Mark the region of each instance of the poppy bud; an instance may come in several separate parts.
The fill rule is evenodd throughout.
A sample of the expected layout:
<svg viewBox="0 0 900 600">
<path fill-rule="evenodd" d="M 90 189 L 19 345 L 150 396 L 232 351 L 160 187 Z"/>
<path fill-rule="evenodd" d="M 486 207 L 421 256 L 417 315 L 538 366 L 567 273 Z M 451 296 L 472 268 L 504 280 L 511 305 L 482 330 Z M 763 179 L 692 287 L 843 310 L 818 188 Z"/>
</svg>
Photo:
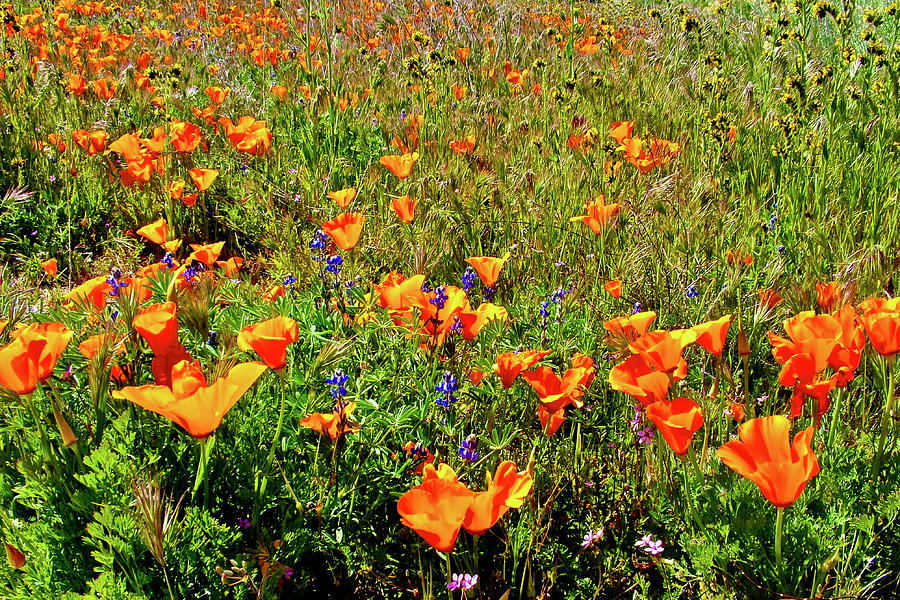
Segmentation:
<svg viewBox="0 0 900 600">
<path fill-rule="evenodd" d="M 26 558 L 24 554 L 15 547 L 8 543 L 5 544 L 7 560 L 11 568 L 15 570 L 19 570 L 23 568 L 26 562 Z"/>
<path fill-rule="evenodd" d="M 740 329 L 738 335 L 738 354 L 743 357 L 751 355 L 751 351 L 748 340 L 745 333 L 743 329 Z"/>
<path fill-rule="evenodd" d="M 76 443 L 78 439 L 74 434 L 71 428 L 60 411 L 54 408 L 53 412 L 56 423 L 64 443 L 65 447 L 69 447 Z"/>
</svg>

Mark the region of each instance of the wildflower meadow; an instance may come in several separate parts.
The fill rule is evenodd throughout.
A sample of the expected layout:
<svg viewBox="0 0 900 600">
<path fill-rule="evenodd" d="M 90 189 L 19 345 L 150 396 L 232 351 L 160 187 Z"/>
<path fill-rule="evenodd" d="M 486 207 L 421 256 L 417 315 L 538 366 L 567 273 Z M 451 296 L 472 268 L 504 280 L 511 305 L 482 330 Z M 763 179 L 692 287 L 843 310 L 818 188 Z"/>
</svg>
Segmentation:
<svg viewBox="0 0 900 600">
<path fill-rule="evenodd" d="M 900 249 L 900 4 L 883 0 L 627 0 L 550 2 L 518 0 L 186 0 L 182 2 L 15 0 L 0 7 L 0 525 L 0 599 L 127 600 L 235 599 L 708 600 L 900 598 L 900 296 L 895 298 Z"/>
</svg>

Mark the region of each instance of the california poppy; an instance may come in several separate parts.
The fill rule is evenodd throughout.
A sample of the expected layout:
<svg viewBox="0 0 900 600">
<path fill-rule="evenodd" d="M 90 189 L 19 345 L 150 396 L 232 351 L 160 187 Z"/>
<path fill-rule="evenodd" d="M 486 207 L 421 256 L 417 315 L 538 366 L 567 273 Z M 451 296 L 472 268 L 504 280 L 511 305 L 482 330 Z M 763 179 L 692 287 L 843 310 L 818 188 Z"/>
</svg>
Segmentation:
<svg viewBox="0 0 900 600">
<path fill-rule="evenodd" d="M 493 369 L 495 374 L 499 375 L 504 388 L 511 388 L 519 374 L 523 371 L 531 368 L 540 360 L 550 354 L 551 351 L 526 350 L 521 352 L 511 352 L 503 353 L 499 355 Z"/>
<path fill-rule="evenodd" d="M 219 173 L 219 171 L 215 169 L 207 169 L 195 168 L 190 170 L 189 171 L 189 175 L 199 191 L 203 192 L 209 188 L 217 177 Z"/>
<path fill-rule="evenodd" d="M 453 477 L 439 476 L 433 465 L 429 464 L 424 467 L 425 478 L 422 483 L 402 495 L 398 502 L 397 510 L 401 517 L 401 522 L 415 531 L 430 545 L 440 552 L 451 552 L 470 506 L 474 493 L 456 479 L 455 473 L 446 465 L 440 465 L 451 473 Z"/>
<path fill-rule="evenodd" d="M 603 323 L 603 327 L 620 342 L 629 343 L 646 334 L 650 325 L 655 319 L 657 315 L 655 311 L 646 311 L 625 316 L 613 318 L 608 320 Z"/>
<path fill-rule="evenodd" d="M 343 210 L 357 197 L 357 190 L 353 187 L 349 187 L 340 190 L 327 192 L 327 196 L 336 202 L 339 207 Z"/>
<path fill-rule="evenodd" d="M 565 421 L 565 409 L 562 408 L 553 413 L 549 412 L 543 405 L 539 405 L 537 413 L 542 429 L 548 437 L 555 434 Z"/>
<path fill-rule="evenodd" d="M 836 309 L 844 293 L 845 286 L 840 281 L 831 281 L 829 282 L 818 282 L 816 286 L 816 295 L 817 303 L 824 312 L 830 312 Z"/>
<path fill-rule="evenodd" d="M 211 268 L 218 258 L 222 251 L 225 241 L 204 245 L 191 244 L 192 252 L 187 259 L 186 263 L 193 259 L 195 259 L 203 263 L 206 267 Z"/>
<path fill-rule="evenodd" d="M 171 123 L 169 129 L 169 133 L 172 146 L 176 151 L 183 153 L 191 153 L 199 146 L 201 139 L 201 130 L 196 124 L 189 122 L 176 122 Z"/>
<path fill-rule="evenodd" d="M 268 153 L 271 148 L 272 133 L 266 126 L 265 121 L 259 121 L 251 116 L 242 116 L 236 126 L 228 117 L 220 118 L 218 122 L 223 125 L 227 136 L 237 151 L 259 156 Z"/>
<path fill-rule="evenodd" d="M 790 441 L 790 420 L 780 415 L 751 419 L 738 428 L 740 440 L 729 441 L 717 450 L 717 456 L 730 468 L 757 485 L 765 497 L 776 507 L 788 507 L 796 501 L 808 481 L 819 473 L 819 463 L 810 446 L 814 429 L 810 427 L 796 435 L 792 445 Z"/>
<path fill-rule="evenodd" d="M 492 288 L 495 286 L 499 278 L 500 271 L 512 255 L 508 252 L 499 258 L 493 257 L 470 257 L 465 260 L 475 269 L 485 286 Z"/>
<path fill-rule="evenodd" d="M 861 303 L 859 319 L 875 351 L 884 356 L 892 356 L 900 352 L 900 305 L 895 298 L 888 301 L 880 299 L 870 299 Z"/>
<path fill-rule="evenodd" d="M 629 395 L 639 401 L 643 407 L 666 398 L 671 381 L 665 373 L 654 369 L 645 357 L 639 354 L 634 354 L 621 363 L 611 369 L 609 375 L 609 382 L 611 388 Z"/>
<path fill-rule="evenodd" d="M 692 440 L 693 435 L 703 424 L 703 414 L 698 404 L 689 398 L 679 397 L 670 401 L 664 400 L 658 401 L 646 407 L 646 414 L 649 420 L 653 422 L 663 437 L 675 454 L 680 455 L 686 454 Z"/>
<path fill-rule="evenodd" d="M 153 353 L 157 355 L 170 353 L 174 349 L 181 346 L 178 340 L 178 322 L 176 318 L 176 305 L 173 301 L 160 304 L 153 304 L 141 310 L 133 319 L 133 329 L 146 340 Z"/>
<path fill-rule="evenodd" d="M 344 250 L 349 250 L 356 245 L 360 237 L 365 219 L 362 213 L 353 212 L 351 213 L 342 213 L 330 221 L 323 223 L 322 228 L 334 241 L 337 246 Z"/>
<path fill-rule="evenodd" d="M 14 546 L 8 543 L 5 543 L 6 555 L 9 566 L 14 570 L 21 570 L 26 565 L 26 558 L 24 554 Z"/>
<path fill-rule="evenodd" d="M 612 297 L 617 299 L 621 297 L 622 291 L 622 284 L 621 280 L 611 280 L 604 284 L 604 288 Z"/>
<path fill-rule="evenodd" d="M 419 157 L 418 151 L 410 154 L 384 156 L 379 159 L 379 163 L 390 171 L 396 176 L 401 179 L 408 177 L 415 162 Z"/>
<path fill-rule="evenodd" d="M 593 376 L 593 366 L 589 368 L 575 367 L 567 370 L 562 377 L 557 376 L 551 367 L 539 367 L 533 370 L 522 373 L 522 377 L 529 383 L 538 395 L 542 407 L 550 413 L 554 413 L 561 409 L 573 404 L 577 407 L 581 406 L 579 400 L 588 381 Z"/>
<path fill-rule="evenodd" d="M 533 484 L 532 477 L 527 473 L 518 473 L 515 463 L 509 461 L 503 461 L 497 467 L 493 477 L 487 472 L 487 488 L 485 492 L 476 493 L 472 496 L 471 503 L 466 512 L 462 525 L 467 532 L 474 535 L 482 535 L 495 524 L 511 508 L 519 508 L 531 492 Z"/>
<path fill-rule="evenodd" d="M 729 314 L 717 320 L 707 322 L 696 325 L 690 329 L 696 334 L 696 343 L 704 348 L 713 355 L 719 356 L 723 351 L 727 333 L 730 323 L 731 315 Z"/>
<path fill-rule="evenodd" d="M 73 139 L 78 146 L 87 151 L 89 155 L 93 155 L 101 153 L 105 150 L 108 137 L 108 132 L 101 130 L 91 132 L 79 129 L 73 131 Z"/>
<path fill-rule="evenodd" d="M 679 381 L 687 375 L 687 363 L 682 357 L 682 353 L 685 347 L 695 341 L 696 333 L 688 329 L 686 330 L 660 330 L 648 333 L 638 338 L 629 345 L 629 351 L 644 356 L 648 363 L 652 365 L 654 369 L 671 375 L 674 381 Z"/>
<path fill-rule="evenodd" d="M 406 195 L 400 197 L 396 197 L 392 199 L 391 207 L 400 219 L 405 223 L 411 223 L 414 219 L 418 201 L 417 198 Z"/>
<path fill-rule="evenodd" d="M 476 137 L 475 135 L 468 135 L 464 139 L 452 141 L 449 144 L 450 148 L 457 154 L 462 155 L 470 154 L 474 152 Z"/>
<path fill-rule="evenodd" d="M 231 368 L 228 373 L 210 385 L 197 365 L 184 359 L 172 367 L 171 387 L 162 385 L 146 385 L 138 387 L 127 387 L 112 393 L 114 397 L 128 400 L 146 409 L 166 417 L 183 428 L 192 436 L 199 439 L 207 437 L 219 427 L 225 415 L 266 370 L 265 365 L 255 362 L 239 364 Z"/>
<path fill-rule="evenodd" d="M 47 276 L 53 278 L 57 276 L 58 270 L 58 263 L 56 258 L 51 258 L 42 262 L 41 265 L 44 271 Z"/>
<path fill-rule="evenodd" d="M 231 88 L 223 88 L 215 86 L 209 86 L 204 89 L 204 93 L 209 97 L 212 104 L 217 106 L 223 103 L 231 91 Z"/>
<path fill-rule="evenodd" d="M 88 304 L 99 311 L 103 310 L 109 297 L 109 293 L 111 286 L 107 281 L 107 277 L 101 275 L 86 281 L 69 292 L 66 297 L 74 303 Z"/>
<path fill-rule="evenodd" d="M 137 235 L 141 236 L 154 243 L 161 246 L 167 241 L 168 233 L 168 226 L 165 218 L 161 218 L 154 222 L 144 226 L 137 230 Z"/>
<path fill-rule="evenodd" d="M 777 291 L 770 289 L 764 288 L 757 291 L 759 297 L 760 305 L 768 309 L 772 309 L 783 301 L 781 296 Z"/>
<path fill-rule="evenodd" d="M 39 382 L 49 379 L 58 360 L 74 333 L 60 323 L 41 323 L 31 324 L 14 332 L 12 341 L 0 350 L 0 385 L 17 394 L 23 395 L 32 393 Z"/>
<path fill-rule="evenodd" d="M 285 367 L 287 346 L 298 339 L 298 327 L 296 322 L 288 317 L 280 316 L 244 328 L 238 336 L 237 342 L 240 349 L 245 351 L 254 350 L 268 367 L 274 370 L 279 370 Z"/>
<path fill-rule="evenodd" d="M 601 195 L 592 201 L 588 201 L 585 205 L 585 215 L 573 217 L 570 221 L 581 221 L 586 224 L 590 228 L 592 232 L 599 235 L 607 224 L 620 212 L 621 205 L 617 203 L 609 204 L 605 204 L 605 196 Z"/>
<path fill-rule="evenodd" d="M 349 417 L 356 408 L 356 404 L 352 402 L 342 402 L 330 413 L 312 413 L 303 418 L 299 424 L 304 427 L 309 428 L 325 436 L 329 437 L 332 441 L 336 441 L 348 433 L 359 431 L 359 428 L 351 425 L 349 421 Z"/>
</svg>

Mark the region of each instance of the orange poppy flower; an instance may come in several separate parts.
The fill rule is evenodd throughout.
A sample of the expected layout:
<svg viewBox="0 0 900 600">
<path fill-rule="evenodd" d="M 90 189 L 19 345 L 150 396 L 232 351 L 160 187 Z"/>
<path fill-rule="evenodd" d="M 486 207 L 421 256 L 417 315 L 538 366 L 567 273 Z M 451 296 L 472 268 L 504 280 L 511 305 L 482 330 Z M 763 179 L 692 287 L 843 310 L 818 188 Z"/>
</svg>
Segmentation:
<svg viewBox="0 0 900 600">
<path fill-rule="evenodd" d="M 221 253 L 225 242 L 220 242 L 204 245 L 191 244 L 192 252 L 188 257 L 186 264 L 192 260 L 195 259 L 203 263 L 206 267 L 211 268 Z"/>
<path fill-rule="evenodd" d="M 125 347 L 121 339 L 117 339 L 114 334 L 101 333 L 90 337 L 81 342 L 78 347 L 81 354 L 90 361 L 101 351 L 105 351 L 106 361 L 107 365 L 112 356 L 125 354 Z M 110 371 L 110 378 L 115 381 L 123 383 L 126 381 L 125 373 L 119 365 L 113 365 Z"/>
<path fill-rule="evenodd" d="M 492 320 L 498 320 L 504 322 L 508 320 L 508 313 L 506 309 L 488 302 L 482 302 L 475 311 L 467 310 L 463 310 L 456 314 L 462 324 L 461 334 L 464 340 L 473 341 L 478 335 L 485 324 Z"/>
<path fill-rule="evenodd" d="M 870 299 L 860 304 L 861 312 L 859 319 L 875 351 L 884 356 L 892 356 L 900 352 L 900 306 L 895 298 L 886 302 L 882 299 Z"/>
<path fill-rule="evenodd" d="M 613 318 L 604 322 L 603 327 L 613 336 L 623 342 L 630 343 L 642 336 L 646 335 L 650 325 L 655 319 L 657 315 L 655 311 L 646 311 L 625 316 Z"/>
<path fill-rule="evenodd" d="M 357 197 L 357 191 L 353 186 L 336 191 L 331 191 L 327 193 L 327 196 L 336 202 L 339 207 L 343 210 Z"/>
<path fill-rule="evenodd" d="M 288 89 L 284 86 L 278 85 L 274 85 L 270 90 L 280 101 L 284 101 L 288 94 Z"/>
<path fill-rule="evenodd" d="M 551 351 L 526 350 L 521 352 L 508 352 L 499 355 L 493 369 L 494 373 L 500 377 L 503 386 L 508 389 L 512 387 L 517 377 L 524 371 L 532 367 L 543 358 L 549 355 Z"/>
<path fill-rule="evenodd" d="M 275 284 L 275 285 L 268 289 L 263 295 L 263 300 L 267 302 L 274 302 L 277 298 L 285 297 L 285 289 L 283 285 L 279 284 Z"/>
<path fill-rule="evenodd" d="M 634 120 L 624 122 L 616 122 L 611 125 L 609 135 L 612 138 L 621 145 L 624 144 L 624 140 L 631 138 L 635 124 Z"/>
<path fill-rule="evenodd" d="M 674 381 L 678 381 L 684 378 L 687 372 L 687 363 L 682 357 L 682 353 L 685 347 L 695 341 L 697 333 L 689 330 L 673 330 L 669 331 L 661 330 L 648 333 L 632 342 L 629 346 L 631 352 L 641 355 L 657 370 L 671 375 Z"/>
<path fill-rule="evenodd" d="M 178 340 L 178 332 L 179 326 L 176 316 L 176 305 L 173 301 L 160 304 L 153 304 L 142 309 L 133 319 L 133 329 L 146 340 L 152 352 L 156 355 L 161 355 L 170 353 L 172 349 L 182 346 Z"/>
<path fill-rule="evenodd" d="M 637 400 L 644 407 L 666 398 L 671 381 L 666 374 L 654 369 L 644 356 L 636 353 L 611 369 L 609 375 L 609 383 L 611 388 L 631 396 Z"/>
<path fill-rule="evenodd" d="M 166 190 L 169 194 L 172 199 L 175 200 L 181 199 L 185 185 L 185 181 L 182 179 L 174 180 L 167 185 Z"/>
<path fill-rule="evenodd" d="M 418 151 L 410 154 L 384 156 L 379 159 L 379 163 L 390 171 L 400 179 L 404 179 L 408 177 L 415 162 L 419 157 Z"/>
<path fill-rule="evenodd" d="M 483 379 L 487 374 L 486 372 L 474 369 L 468 370 L 468 375 L 470 380 L 474 386 L 479 387 Z"/>
<path fill-rule="evenodd" d="M 465 96 L 468 90 L 468 86 L 462 86 L 452 85 L 451 88 L 453 94 L 457 101 L 461 101 Z"/>
<path fill-rule="evenodd" d="M 14 332 L 12 341 L 0 350 L 0 386 L 18 394 L 31 394 L 39 382 L 44 381 L 50 377 L 58 360 L 74 333 L 60 323 L 34 323 Z"/>
<path fill-rule="evenodd" d="M 447 468 L 453 476 L 447 478 L 437 475 L 434 466 L 429 464 L 424 467 L 425 478 L 422 483 L 402 495 L 398 502 L 397 510 L 404 525 L 411 528 L 424 539 L 427 543 L 440 552 L 452 552 L 467 512 L 472 503 L 474 493 L 458 481 L 451 469 Z"/>
<path fill-rule="evenodd" d="M 592 374 L 592 369 L 576 368 L 568 369 L 562 377 L 557 376 L 551 367 L 542 366 L 527 372 L 522 373 L 522 377 L 529 383 L 538 395 L 542 407 L 550 413 L 554 413 L 561 409 L 565 408 L 571 404 L 580 407 L 579 399 L 582 395 L 585 382 Z"/>
<path fill-rule="evenodd" d="M 171 122 L 169 132 L 173 148 L 177 151 L 183 153 L 192 153 L 199 145 L 202 137 L 200 129 L 196 124 L 189 122 Z"/>
<path fill-rule="evenodd" d="M 470 55 L 470 49 L 466 47 L 458 47 L 456 53 L 457 58 L 460 62 L 465 63 Z"/>
<path fill-rule="evenodd" d="M 617 299 L 621 297 L 622 291 L 622 284 L 621 280 L 611 280 L 604 284 L 604 288 L 612 297 Z"/>
<path fill-rule="evenodd" d="M 50 258 L 50 259 L 43 261 L 41 265 L 44 271 L 47 276 L 53 278 L 57 276 L 58 272 L 58 262 L 56 258 Z"/>
<path fill-rule="evenodd" d="M 470 135 L 461 140 L 451 141 L 449 144 L 450 148 L 457 154 L 461 155 L 470 154 L 474 152 L 476 137 L 475 135 Z"/>
<path fill-rule="evenodd" d="M 403 223 L 411 223 L 414 219 L 418 201 L 417 198 L 406 195 L 400 197 L 396 197 L 392 199 L 391 207 Z"/>
<path fill-rule="evenodd" d="M 294 320 L 284 316 L 280 316 L 266 321 L 245 327 L 238 336 L 237 342 L 240 349 L 244 351 L 254 350 L 268 367 L 274 370 L 279 370 L 284 368 L 286 360 L 286 349 L 288 345 L 296 341 L 298 337 L 298 325 Z"/>
<path fill-rule="evenodd" d="M 78 129 L 73 131 L 73 138 L 76 144 L 87 152 L 91 156 L 102 153 L 105 150 L 109 135 L 106 131 L 101 130 L 90 132 Z"/>
<path fill-rule="evenodd" d="M 212 184 L 219 174 L 219 171 L 215 169 L 207 169 L 195 168 L 188 171 L 192 180 L 200 192 L 207 190 Z"/>
<path fill-rule="evenodd" d="M 164 245 L 167 240 L 168 232 L 168 226 L 165 218 L 161 218 L 154 222 L 144 226 L 137 230 L 137 235 L 141 236 L 154 243 L 161 246 Z"/>
<path fill-rule="evenodd" d="M 240 257 L 232 257 L 224 261 L 217 261 L 216 265 L 223 269 L 225 272 L 226 277 L 233 278 L 237 277 L 240 271 L 240 269 L 244 261 L 244 259 Z"/>
<path fill-rule="evenodd" d="M 819 307 L 825 312 L 831 312 L 837 308 L 842 298 L 845 287 L 840 281 L 831 281 L 829 282 L 818 282 L 816 286 L 816 297 Z"/>
<path fill-rule="evenodd" d="M 239 364 L 231 368 L 226 375 L 209 385 L 197 364 L 184 359 L 172 367 L 171 387 L 160 385 L 146 385 L 138 387 L 127 387 L 112 393 L 114 397 L 128 400 L 146 409 L 166 417 L 183 428 L 192 436 L 198 439 L 207 437 L 219 427 L 225 415 L 266 370 L 265 365 L 255 362 Z"/>
<path fill-rule="evenodd" d="M 106 281 L 107 277 L 103 276 L 99 276 L 86 281 L 69 292 L 66 297 L 71 301 L 83 304 L 89 304 L 99 311 L 103 310 L 109 297 L 109 291 L 111 291 L 111 285 Z"/>
<path fill-rule="evenodd" d="M 765 497 L 776 507 L 789 507 L 799 497 L 808 481 L 819 473 L 819 463 L 810 446 L 814 429 L 810 427 L 796 435 L 792 445 L 790 441 L 790 421 L 781 415 L 753 419 L 741 425 L 738 430 L 740 440 L 729 441 L 717 450 L 717 456 L 730 468 L 757 485 Z"/>
<path fill-rule="evenodd" d="M 646 407 L 646 414 L 649 420 L 653 422 L 663 437 L 675 454 L 680 455 L 686 454 L 695 432 L 700 429 L 704 421 L 702 412 L 698 404 L 686 397 L 679 397 L 669 401 L 658 401 Z"/>
<path fill-rule="evenodd" d="M 475 270 L 486 287 L 494 288 L 499 278 L 500 271 L 512 255 L 508 252 L 499 258 L 491 257 L 472 257 L 465 259 Z"/>
<path fill-rule="evenodd" d="M 562 408 L 553 413 L 549 412 L 543 405 L 540 405 L 537 410 L 537 414 L 543 431 L 547 436 L 551 436 L 555 434 L 565 421 L 565 409 Z"/>
<path fill-rule="evenodd" d="M 621 205 L 617 203 L 606 205 L 604 196 L 600 195 L 595 200 L 587 202 L 585 206 L 585 215 L 573 217 L 569 221 L 581 221 L 586 224 L 590 228 L 592 232 L 599 235 L 607 224 L 620 212 Z"/>
<path fill-rule="evenodd" d="M 719 356 L 723 351 L 727 333 L 730 323 L 731 315 L 729 314 L 717 320 L 707 322 L 696 325 L 690 329 L 696 334 L 696 343 L 704 348 L 713 355 Z"/>
<path fill-rule="evenodd" d="M 212 104 L 216 106 L 221 105 L 225 100 L 231 91 L 231 88 L 223 88 L 215 86 L 209 86 L 204 89 L 204 93 L 209 97 Z"/>
<path fill-rule="evenodd" d="M 354 212 L 352 213 L 342 213 L 330 221 L 323 223 L 322 228 L 334 241 L 337 246 L 344 250 L 349 250 L 356 245 L 360 237 L 365 219 L 362 213 Z"/>
<path fill-rule="evenodd" d="M 356 408 L 356 404 L 352 402 L 348 403 L 342 403 L 340 407 L 327 414 L 319 413 L 313 413 L 303 418 L 300 422 L 301 426 L 312 429 L 323 435 L 328 436 L 332 441 L 336 441 L 347 433 L 353 433 L 359 431 L 359 427 L 352 426 L 349 422 L 349 417 Z"/>
<path fill-rule="evenodd" d="M 462 524 L 463 528 L 472 535 L 482 535 L 497 523 L 502 516 L 511 508 L 520 508 L 531 492 L 533 484 L 532 477 L 527 473 L 518 473 L 516 465 L 510 461 L 503 461 L 497 467 L 493 478 L 488 471 L 486 475 L 487 490 L 473 495 Z"/>
<path fill-rule="evenodd" d="M 268 153 L 271 148 L 272 133 L 266 126 L 265 121 L 257 121 L 253 116 L 245 116 L 240 118 L 239 122 L 236 126 L 228 117 L 222 117 L 218 122 L 224 126 L 227 137 L 237 151 L 259 156 Z"/>
</svg>

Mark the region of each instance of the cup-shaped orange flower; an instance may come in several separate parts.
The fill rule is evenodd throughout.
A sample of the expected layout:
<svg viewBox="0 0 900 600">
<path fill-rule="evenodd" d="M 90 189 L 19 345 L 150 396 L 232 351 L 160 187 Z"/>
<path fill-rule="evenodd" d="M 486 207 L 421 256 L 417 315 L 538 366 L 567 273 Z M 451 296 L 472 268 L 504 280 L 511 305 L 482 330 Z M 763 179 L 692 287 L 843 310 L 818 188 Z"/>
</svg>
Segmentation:
<svg viewBox="0 0 900 600">
<path fill-rule="evenodd" d="M 474 535 L 482 535 L 495 524 L 511 508 L 519 508 L 531 492 L 533 485 L 532 477 L 527 473 L 518 473 L 516 465 L 509 461 L 503 461 L 497 468 L 493 477 L 487 472 L 487 490 L 473 495 L 463 521 L 463 528 L 468 532 Z"/>
<path fill-rule="evenodd" d="M 657 315 L 655 311 L 646 311 L 625 316 L 613 318 L 604 322 L 603 327 L 613 336 L 621 341 L 628 343 L 635 341 L 639 337 L 646 335 L 650 325 L 655 319 Z"/>
<path fill-rule="evenodd" d="M 168 226 L 165 218 L 160 218 L 159 220 L 144 226 L 137 230 L 137 235 L 141 236 L 154 243 L 161 246 L 164 245 L 167 240 L 168 234 Z"/>
<path fill-rule="evenodd" d="M 173 301 L 160 304 L 153 304 L 141 310 L 133 320 L 133 326 L 136 332 L 142 336 L 148 343 L 153 353 L 159 355 L 170 353 L 175 347 L 181 347 L 178 337 L 178 322 L 176 318 L 176 305 Z"/>
<path fill-rule="evenodd" d="M 495 286 L 499 278 L 500 272 L 511 256 L 509 251 L 500 258 L 483 256 L 481 257 L 470 257 L 465 260 L 475 269 L 485 286 L 492 288 Z"/>
<path fill-rule="evenodd" d="M 318 432 L 322 435 L 329 437 L 333 442 L 343 437 L 346 433 L 353 433 L 359 431 L 359 428 L 351 425 L 349 421 L 349 417 L 356 408 L 356 404 L 352 402 L 344 403 L 330 413 L 313 413 L 306 416 L 300 421 L 300 425 Z"/>
<path fill-rule="evenodd" d="M 704 421 L 702 412 L 698 404 L 686 397 L 678 397 L 670 401 L 662 400 L 649 405 L 646 409 L 647 418 L 654 423 L 662 436 L 677 456 L 686 454 L 695 432 L 699 430 Z"/>
<path fill-rule="evenodd" d="M 212 184 L 219 174 L 219 171 L 215 169 L 208 169 L 194 168 L 188 172 L 197 189 L 202 192 L 207 190 Z"/>
<path fill-rule="evenodd" d="M 582 368 L 576 367 L 567 370 L 562 377 L 557 376 L 551 367 L 542 367 L 523 373 L 522 377 L 529 383 L 538 395 L 542 407 L 550 413 L 554 413 L 570 405 L 581 406 L 579 399 L 583 393 L 584 385 L 593 375 L 593 366 L 589 368 Z"/>
<path fill-rule="evenodd" d="M 43 261 L 41 265 L 44 271 L 47 276 L 53 278 L 57 276 L 58 270 L 58 262 L 56 258 L 50 258 L 50 259 Z"/>
<path fill-rule="evenodd" d="M 537 413 L 542 430 L 547 436 L 551 436 L 555 434 L 565 421 L 565 409 L 561 409 L 551 414 L 542 404 L 538 408 Z"/>
<path fill-rule="evenodd" d="M 379 163 L 390 171 L 396 176 L 401 179 L 407 178 L 410 174 L 415 161 L 420 157 L 417 151 L 410 154 L 408 153 L 401 155 L 390 155 L 384 156 L 379 159 Z"/>
<path fill-rule="evenodd" d="M 262 363 L 254 362 L 239 364 L 231 368 L 227 374 L 209 385 L 198 365 L 184 359 L 172 368 L 171 387 L 160 385 L 146 385 L 138 387 L 127 387 L 112 393 L 114 397 L 127 400 L 169 419 L 181 427 L 194 438 L 200 439 L 208 437 L 219 427 L 225 415 L 267 369 Z"/>
<path fill-rule="evenodd" d="M 414 219 L 418 201 L 418 199 L 405 194 L 404 196 L 393 198 L 391 205 L 392 210 L 395 212 L 402 222 L 407 223 L 411 223 Z"/>
<path fill-rule="evenodd" d="M 703 347 L 712 354 L 718 356 L 722 354 L 731 318 L 730 314 L 719 319 L 699 324 L 690 329 L 696 334 L 696 343 Z"/>
<path fill-rule="evenodd" d="M 629 348 L 633 353 L 642 355 L 655 369 L 671 375 L 676 382 L 685 377 L 687 372 L 687 363 L 682 357 L 682 353 L 685 347 L 696 340 L 696 333 L 689 330 L 658 330 L 642 336 L 630 344 Z"/>
<path fill-rule="evenodd" d="M 284 368 L 286 361 L 286 350 L 288 345 L 296 341 L 298 337 L 298 325 L 292 318 L 280 316 L 275 318 L 253 325 L 244 328 L 238 336 L 237 342 L 240 349 L 245 351 L 254 350 L 268 367 L 274 370 L 279 370 Z"/>
<path fill-rule="evenodd" d="M 521 352 L 509 352 L 501 354 L 497 357 L 497 361 L 494 367 L 494 373 L 500 377 L 502 384 L 507 389 L 512 387 L 517 377 L 524 371 L 531 368 L 539 361 L 551 353 L 548 351 L 526 350 Z"/>
<path fill-rule="evenodd" d="M 592 232 L 599 235 L 603 230 L 620 211 L 621 205 L 617 203 L 606 205 L 604 196 L 600 195 L 594 201 L 588 201 L 585 205 L 585 215 L 573 217 L 570 221 L 582 221 L 590 228 Z"/>
<path fill-rule="evenodd" d="M 192 252 L 184 263 L 186 264 L 195 259 L 201 262 L 209 268 L 216 262 L 224 247 L 225 241 L 204 245 L 191 244 Z"/>
<path fill-rule="evenodd" d="M 609 379 L 610 387 L 633 397 L 644 407 L 666 398 L 671 381 L 665 373 L 654 369 L 642 355 L 636 354 L 631 356 L 623 362 L 615 366 L 610 370 Z"/>
<path fill-rule="evenodd" d="M 334 241 L 337 246 L 344 250 L 350 250 L 356 245 L 360 237 L 365 219 L 362 213 L 354 212 L 349 213 L 343 213 L 339 215 L 333 220 L 323 223 L 322 228 Z"/>
<path fill-rule="evenodd" d="M 896 299 L 885 301 L 881 299 L 870 299 L 860 304 L 861 311 L 859 319 L 875 351 L 884 356 L 892 356 L 900 352 L 900 305 Z"/>
<path fill-rule="evenodd" d="M 17 337 L 0 350 L 0 386 L 5 388 L 17 394 L 31 394 L 37 386 L 38 379 L 37 374 L 37 362 L 34 357 L 39 356 L 45 344 L 38 342 L 28 342 Z"/>
<path fill-rule="evenodd" d="M 336 202 L 339 207 L 343 210 L 357 197 L 357 190 L 353 187 L 349 187 L 340 190 L 327 192 L 327 196 Z"/>
<path fill-rule="evenodd" d="M 71 339 L 73 332 L 67 329 L 62 323 L 53 322 L 33 323 L 13 333 L 13 337 L 21 339 L 29 348 L 29 355 L 36 365 L 36 376 L 39 381 L 43 381 L 51 377 L 55 366 L 59 358 Z"/>
<path fill-rule="evenodd" d="M 799 497 L 808 481 L 819 473 L 819 463 L 810 446 L 814 429 L 810 427 L 796 435 L 792 445 L 790 441 L 790 420 L 780 415 L 751 419 L 738 428 L 740 439 L 726 443 L 716 451 L 719 458 L 730 468 L 757 485 L 765 497 L 776 507 L 789 507 Z"/>
<path fill-rule="evenodd" d="M 621 280 L 611 280 L 604 284 L 604 288 L 612 297 L 617 299 L 621 297 L 622 291 L 622 284 Z"/>
<path fill-rule="evenodd" d="M 440 552 L 449 552 L 453 550 L 456 540 L 472 501 L 474 493 L 456 479 L 455 473 L 451 479 L 437 475 L 433 465 L 425 465 L 425 479 L 421 484 L 408 491 L 399 499 L 397 508 L 402 523 L 415 531 L 430 545 Z"/>
</svg>

